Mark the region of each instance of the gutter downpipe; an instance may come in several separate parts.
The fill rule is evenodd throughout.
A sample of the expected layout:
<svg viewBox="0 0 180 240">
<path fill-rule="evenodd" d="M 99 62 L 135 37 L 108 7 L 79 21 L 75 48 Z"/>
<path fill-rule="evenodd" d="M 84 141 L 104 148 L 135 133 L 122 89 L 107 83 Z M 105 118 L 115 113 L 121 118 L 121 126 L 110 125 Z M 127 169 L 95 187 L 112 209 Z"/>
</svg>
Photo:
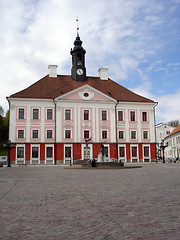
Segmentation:
<svg viewBox="0 0 180 240">
<path fill-rule="evenodd" d="M 56 122 L 57 124 L 56 117 L 56 107 L 57 101 L 56 103 L 54 97 L 53 100 L 55 107 L 55 155 L 54 162 L 56 166 L 57 162 L 57 155 L 56 157 L 57 153 L 57 147 L 56 134 Z"/>
<path fill-rule="evenodd" d="M 155 108 L 158 104 L 158 103 L 157 101 L 153 107 L 154 115 L 154 121 L 155 135 L 155 143 L 156 149 L 155 147 L 156 151 L 156 164 L 157 162 L 157 140 L 156 131 L 156 127 L 155 120 L 156 122 L 155 113 Z"/>
<path fill-rule="evenodd" d="M 117 102 L 115 106 L 115 126 L 116 140 L 116 152 L 117 162 L 118 160 L 118 145 L 117 132 L 117 105 L 119 104 L 119 100 L 117 100 Z"/>
</svg>

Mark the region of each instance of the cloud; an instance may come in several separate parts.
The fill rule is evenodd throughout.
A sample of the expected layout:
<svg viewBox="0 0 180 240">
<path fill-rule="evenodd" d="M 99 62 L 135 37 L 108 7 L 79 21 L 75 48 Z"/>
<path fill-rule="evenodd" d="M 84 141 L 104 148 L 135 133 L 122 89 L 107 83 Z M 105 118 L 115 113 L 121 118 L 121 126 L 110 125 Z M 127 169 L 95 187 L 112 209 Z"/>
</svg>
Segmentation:
<svg viewBox="0 0 180 240">
<path fill-rule="evenodd" d="M 1 86 L 3 93 L 0 97 L 1 104 L 6 111 L 7 109 L 7 102 L 5 97 L 10 95 L 27 87 L 47 74 L 49 64 L 58 64 L 58 74 L 70 74 L 71 64 L 70 48 L 73 47 L 73 42 L 76 36 L 76 18 L 79 17 L 80 34 L 84 46 L 87 52 L 86 57 L 86 66 L 88 75 L 97 76 L 97 70 L 101 67 L 108 67 L 112 79 L 142 93 L 146 97 L 151 96 L 156 101 L 156 95 L 152 93 L 154 84 L 152 74 L 165 71 L 167 78 L 174 73 L 173 77 L 177 76 L 179 65 L 178 61 L 171 59 L 164 59 L 170 57 L 165 55 L 167 49 L 171 49 L 168 44 L 173 44 L 179 35 L 176 29 L 178 24 L 178 0 L 167 1 L 145 0 L 113 0 L 109 1 L 81 0 L 77 2 L 72 0 L 12 0 L 2 0 L 0 13 L 1 17 L 0 32 L 1 36 L 0 43 L 0 52 L 1 50 L 0 62 L 1 66 L 0 73 L 2 77 Z M 167 79 L 159 79 L 160 83 L 168 83 Z M 164 102 L 166 97 L 161 98 L 160 101 Z M 162 95 L 165 88 L 162 86 Z"/>
</svg>

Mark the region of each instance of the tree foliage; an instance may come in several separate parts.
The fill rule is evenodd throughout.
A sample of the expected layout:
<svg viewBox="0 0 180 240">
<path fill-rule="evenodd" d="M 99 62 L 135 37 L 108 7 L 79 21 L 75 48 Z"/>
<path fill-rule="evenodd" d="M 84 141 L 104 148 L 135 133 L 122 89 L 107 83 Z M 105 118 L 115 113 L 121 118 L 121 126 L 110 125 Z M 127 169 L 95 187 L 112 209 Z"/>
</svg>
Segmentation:
<svg viewBox="0 0 180 240">
<path fill-rule="evenodd" d="M 169 122 L 168 121 L 168 125 L 172 127 L 177 127 L 179 124 L 179 120 L 173 120 Z"/>
<path fill-rule="evenodd" d="M 0 149 L 2 149 L 4 144 L 7 144 L 8 140 L 9 123 L 9 112 L 8 110 L 5 116 L 4 115 L 4 111 L 1 105 L 0 107 Z"/>
</svg>

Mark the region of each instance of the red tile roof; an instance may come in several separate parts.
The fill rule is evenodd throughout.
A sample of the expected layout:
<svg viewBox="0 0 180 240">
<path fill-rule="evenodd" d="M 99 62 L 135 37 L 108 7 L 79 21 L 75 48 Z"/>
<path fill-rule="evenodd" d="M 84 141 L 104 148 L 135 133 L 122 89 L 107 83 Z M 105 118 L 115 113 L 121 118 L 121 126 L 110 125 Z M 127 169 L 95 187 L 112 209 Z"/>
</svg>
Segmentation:
<svg viewBox="0 0 180 240">
<path fill-rule="evenodd" d="M 155 103 L 155 102 L 147 98 L 141 96 L 129 90 L 110 79 L 106 80 L 102 80 L 98 77 L 87 77 L 87 80 L 84 82 L 78 82 L 72 79 L 72 77 L 68 75 L 58 75 L 57 78 L 52 78 L 47 75 L 32 85 L 25 89 L 17 93 L 11 95 L 10 98 L 34 98 L 53 99 L 80 87 L 86 84 L 87 84 L 92 87 L 117 100 L 123 102 L 142 102 Z"/>
<path fill-rule="evenodd" d="M 180 123 L 169 135 L 164 138 L 167 138 L 172 135 L 178 132 L 180 132 Z"/>
</svg>

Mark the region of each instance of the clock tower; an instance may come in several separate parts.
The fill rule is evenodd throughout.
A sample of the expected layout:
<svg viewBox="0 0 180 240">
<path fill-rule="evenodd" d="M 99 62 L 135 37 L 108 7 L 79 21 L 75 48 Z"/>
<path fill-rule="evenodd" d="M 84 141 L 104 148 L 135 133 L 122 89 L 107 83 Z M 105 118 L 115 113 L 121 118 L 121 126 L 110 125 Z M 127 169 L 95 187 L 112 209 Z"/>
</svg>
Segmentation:
<svg viewBox="0 0 180 240">
<path fill-rule="evenodd" d="M 80 39 L 79 34 L 77 31 L 77 36 L 74 42 L 74 48 L 70 50 L 72 51 L 70 53 L 72 56 L 72 63 L 71 74 L 73 79 L 77 81 L 84 81 L 86 80 L 86 76 L 85 59 L 85 55 L 86 51 L 85 50 L 81 45 L 82 45 L 82 41 Z"/>
</svg>

